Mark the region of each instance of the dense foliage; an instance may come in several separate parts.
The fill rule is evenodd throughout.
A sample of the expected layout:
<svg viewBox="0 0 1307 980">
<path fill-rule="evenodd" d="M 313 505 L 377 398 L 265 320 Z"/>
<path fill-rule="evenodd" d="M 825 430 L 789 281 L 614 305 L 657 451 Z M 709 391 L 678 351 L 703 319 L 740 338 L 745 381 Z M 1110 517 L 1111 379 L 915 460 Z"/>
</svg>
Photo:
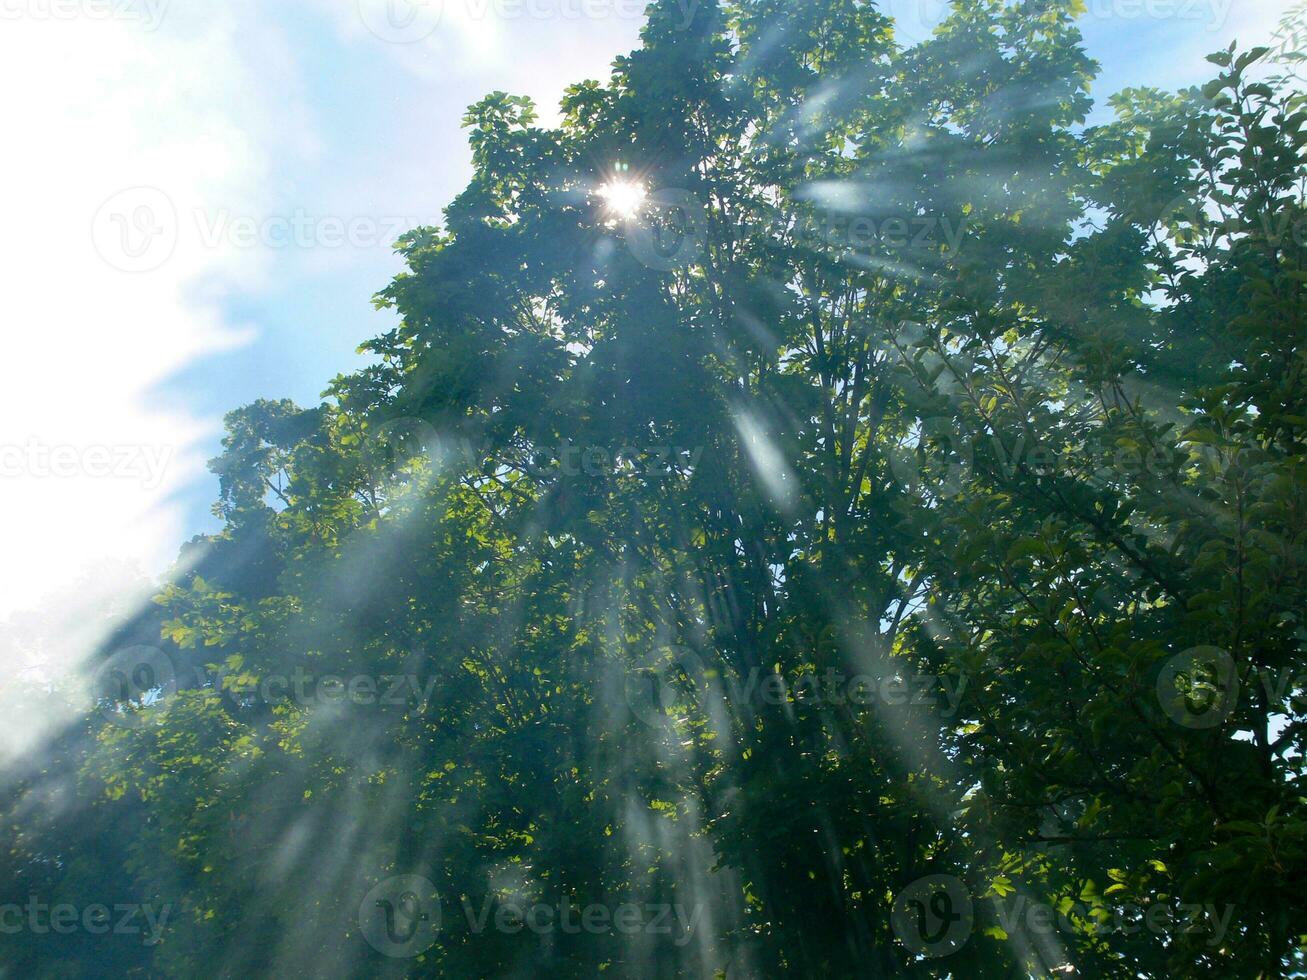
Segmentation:
<svg viewBox="0 0 1307 980">
<path fill-rule="evenodd" d="M 435 226 L 400 241 L 408 269 L 377 296 L 400 325 L 364 346 L 369 366 L 335 380 L 318 408 L 266 401 L 230 413 L 218 474 L 223 532 L 194 541 L 152 609 L 121 630 L 104 656 L 157 671 L 88 717 L 1 783 L 0 902 L 141 902 L 172 911 L 152 943 L 86 934 L 0 934 L 1 976 L 892 976 L 1281 977 L 1295 974 L 1305 949 L 1307 576 L 1306 113 L 1289 52 L 1221 51 L 1202 91 L 1129 90 L 1113 97 L 1114 121 L 1087 127 L 1094 64 L 1081 49 L 1074 0 L 962 0 L 932 41 L 904 49 L 878 7 L 855 0 L 741 0 L 652 6 L 641 49 L 565 95 L 557 127 L 541 127 L 528 100 L 495 92 L 467 112 L 476 175 Z M 371 889 L 399 875 L 421 875 L 439 895 L 439 929 L 403 956 L 365 937 Z M 569 904 L 671 910 L 672 929 L 525 928 L 497 910 Z"/>
</svg>

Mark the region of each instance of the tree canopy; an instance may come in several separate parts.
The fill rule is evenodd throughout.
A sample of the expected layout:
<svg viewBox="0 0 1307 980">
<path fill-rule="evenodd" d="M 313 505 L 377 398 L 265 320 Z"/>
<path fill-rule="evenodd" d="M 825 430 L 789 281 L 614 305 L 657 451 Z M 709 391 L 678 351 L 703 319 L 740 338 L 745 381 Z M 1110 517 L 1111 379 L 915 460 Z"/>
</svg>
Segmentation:
<svg viewBox="0 0 1307 980">
<path fill-rule="evenodd" d="M 0 781 L 0 905 L 132 901 L 171 911 L 147 941 L 30 931 L 0 935 L 1 976 L 72 976 L 1165 977 L 1300 975 L 1307 941 L 1304 672 L 1307 668 L 1306 112 L 1293 48 L 1217 51 L 1209 85 L 1178 93 L 1133 88 L 1111 97 L 1112 121 L 1088 126 L 1095 66 L 1080 44 L 1077 0 L 958 0 L 933 39 L 907 48 L 881 8 L 858 0 L 651 5 L 640 49 L 615 61 L 611 78 L 568 88 L 556 127 L 542 126 L 530 100 L 496 91 L 466 112 L 475 175 L 435 224 L 398 242 L 407 269 L 375 297 L 399 325 L 362 346 L 367 366 L 333 380 L 316 407 L 266 400 L 230 412 L 216 474 L 223 531 L 191 541 L 158 597 L 102 651 L 97 709 Z"/>
</svg>

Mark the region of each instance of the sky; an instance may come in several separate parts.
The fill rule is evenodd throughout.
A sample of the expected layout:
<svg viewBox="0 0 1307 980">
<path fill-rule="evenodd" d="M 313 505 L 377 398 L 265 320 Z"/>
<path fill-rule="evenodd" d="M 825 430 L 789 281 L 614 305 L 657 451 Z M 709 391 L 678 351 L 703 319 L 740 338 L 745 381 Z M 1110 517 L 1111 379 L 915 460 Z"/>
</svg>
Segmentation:
<svg viewBox="0 0 1307 980">
<path fill-rule="evenodd" d="M 470 176 L 470 156 L 460 122 L 466 106 L 495 89 L 533 96 L 549 124 L 566 84 L 606 76 L 613 58 L 634 48 L 643 18 L 642 0 L 263 0 L 0 0 L 0 123 L 8 145 L 0 160 L 5 205 L 0 230 L 0 268 L 8 286 L 0 295 L 0 552 L 0 619 L 27 610 L 55 609 L 72 629 L 69 596 L 138 593 L 175 558 L 181 541 L 218 526 L 208 511 L 217 487 L 204 462 L 218 453 L 222 413 L 262 396 L 315 404 L 331 377 L 361 366 L 356 345 L 392 326 L 391 314 L 372 308 L 371 298 L 401 267 L 390 245 L 404 229 L 433 222 Z M 1142 84 L 1171 88 L 1202 82 L 1215 70 L 1202 57 L 1237 37 L 1246 45 L 1266 38 L 1292 0 L 1088 0 L 1082 26 L 1088 52 L 1103 65 L 1095 96 Z M 944 0 L 883 0 L 906 39 L 924 37 L 943 14 Z"/>
</svg>

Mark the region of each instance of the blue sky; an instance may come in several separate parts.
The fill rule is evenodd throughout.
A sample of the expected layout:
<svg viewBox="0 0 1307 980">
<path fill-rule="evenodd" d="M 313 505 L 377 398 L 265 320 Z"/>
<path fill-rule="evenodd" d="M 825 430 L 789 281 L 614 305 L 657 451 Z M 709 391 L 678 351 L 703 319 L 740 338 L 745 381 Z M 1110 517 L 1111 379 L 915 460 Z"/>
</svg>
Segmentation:
<svg viewBox="0 0 1307 980">
<path fill-rule="evenodd" d="M 469 176 L 469 154 L 459 122 L 466 106 L 494 88 L 532 95 L 549 121 L 565 84 L 606 74 L 612 58 L 637 44 L 640 0 L 426 0 L 243 0 L 187 5 L 167 0 L 5 0 L 0 29 L 0 80 L 10 95 L 2 112 L 11 141 L 0 174 L 14 201 L 0 236 L 0 260 L 14 285 L 0 301 L 7 353 L 0 371 L 0 440 L 26 468 L 3 476 L 9 499 L 0 528 L 8 559 L 0 576 L 0 615 L 29 606 L 110 557 L 157 574 L 187 536 L 215 526 L 207 511 L 217 488 L 202 464 L 217 451 L 222 412 L 259 397 L 287 397 L 312 405 L 332 376 L 359 366 L 355 346 L 391 325 L 369 300 L 400 267 L 388 244 L 405 227 L 432 222 Z M 1088 0 L 1082 27 L 1090 54 L 1102 64 L 1097 98 L 1129 85 L 1182 86 L 1210 77 L 1202 56 L 1235 38 L 1265 40 L 1291 0 Z M 941 14 L 940 0 L 885 0 L 908 36 L 922 36 Z M 48 456 L 63 451 L 62 471 Z"/>
</svg>

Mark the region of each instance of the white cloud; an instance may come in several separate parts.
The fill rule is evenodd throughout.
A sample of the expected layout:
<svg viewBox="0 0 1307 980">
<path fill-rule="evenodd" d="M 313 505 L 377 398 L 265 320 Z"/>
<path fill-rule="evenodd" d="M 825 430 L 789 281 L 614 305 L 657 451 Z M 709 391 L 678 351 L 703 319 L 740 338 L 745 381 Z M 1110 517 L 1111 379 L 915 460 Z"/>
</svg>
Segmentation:
<svg viewBox="0 0 1307 980">
<path fill-rule="evenodd" d="M 533 97 L 545 123 L 557 122 L 556 105 L 566 86 L 587 78 L 606 79 L 614 56 L 636 48 L 648 0 L 348 0 L 309 0 L 334 19 L 338 32 L 352 44 L 370 46 L 428 88 L 426 93 L 438 99 L 451 85 L 475 79 L 472 101 L 495 88 Z M 680 0 L 687 18 L 700 0 Z"/>
<path fill-rule="evenodd" d="M 248 340 L 240 325 L 224 321 L 220 301 L 234 291 L 265 292 L 289 271 L 317 277 L 370 260 L 356 248 L 267 248 L 267 236 L 283 235 L 300 206 L 310 219 L 371 220 L 362 248 L 384 256 L 399 224 L 434 219 L 432 177 L 446 200 L 466 168 L 466 150 L 455 126 L 465 104 L 496 87 L 528 92 L 541 100 L 547 116 L 565 84 L 585 74 L 603 75 L 614 52 L 634 45 L 643 5 L 634 0 L 566 0 L 543 20 L 505 0 L 438 0 L 441 28 L 415 46 L 386 43 L 368 30 L 367 0 L 305 0 L 276 12 L 307 31 L 289 40 L 258 0 L 235 0 L 220 6 L 132 0 L 127 19 L 106 14 L 122 6 L 22 0 L 0 12 L 0 84 L 9 95 L 0 114 L 9 147 L 0 164 L 7 205 L 0 234 L 0 266 L 10 287 L 0 297 L 0 481 L 5 503 L 0 513 L 0 617 L 31 606 L 103 558 L 132 560 L 152 574 L 164 569 L 188 533 L 180 494 L 202 469 L 219 424 L 155 397 L 156 386 L 203 356 Z M 390 105 L 329 105 L 299 65 L 320 24 L 334 24 L 350 60 L 338 69 L 396 87 Z M 363 145 L 329 146 L 318 136 L 320 116 L 341 111 L 374 121 L 375 138 Z M 386 150 L 414 132 L 414 120 L 435 109 L 442 131 L 422 134 L 406 154 Z M 310 236 L 336 233 L 315 225 Z"/>
<path fill-rule="evenodd" d="M 256 208 L 272 145 L 309 146 L 305 133 L 276 134 L 264 102 L 274 95 L 255 84 L 246 37 L 237 33 L 240 4 L 199 21 L 168 9 L 157 31 L 136 20 L 42 16 L 39 7 L 8 17 L 0 33 L 0 85 L 7 94 L 1 114 L 9 148 L 0 158 L 0 181 L 7 203 L 0 238 L 0 264 L 8 287 L 0 296 L 3 354 L 0 358 L 0 486 L 5 494 L 0 516 L 0 616 L 29 605 L 101 558 L 131 559 L 156 572 L 172 558 L 186 530 L 175 494 L 204 468 L 196 440 L 215 431 L 216 419 L 200 419 L 150 397 L 152 388 L 197 357 L 240 342 L 243 337 L 200 297 L 197 285 L 218 276 L 229 283 L 258 278 L 257 257 L 228 247 L 206 248 L 187 228 L 187 214 L 219 207 Z"/>
</svg>

